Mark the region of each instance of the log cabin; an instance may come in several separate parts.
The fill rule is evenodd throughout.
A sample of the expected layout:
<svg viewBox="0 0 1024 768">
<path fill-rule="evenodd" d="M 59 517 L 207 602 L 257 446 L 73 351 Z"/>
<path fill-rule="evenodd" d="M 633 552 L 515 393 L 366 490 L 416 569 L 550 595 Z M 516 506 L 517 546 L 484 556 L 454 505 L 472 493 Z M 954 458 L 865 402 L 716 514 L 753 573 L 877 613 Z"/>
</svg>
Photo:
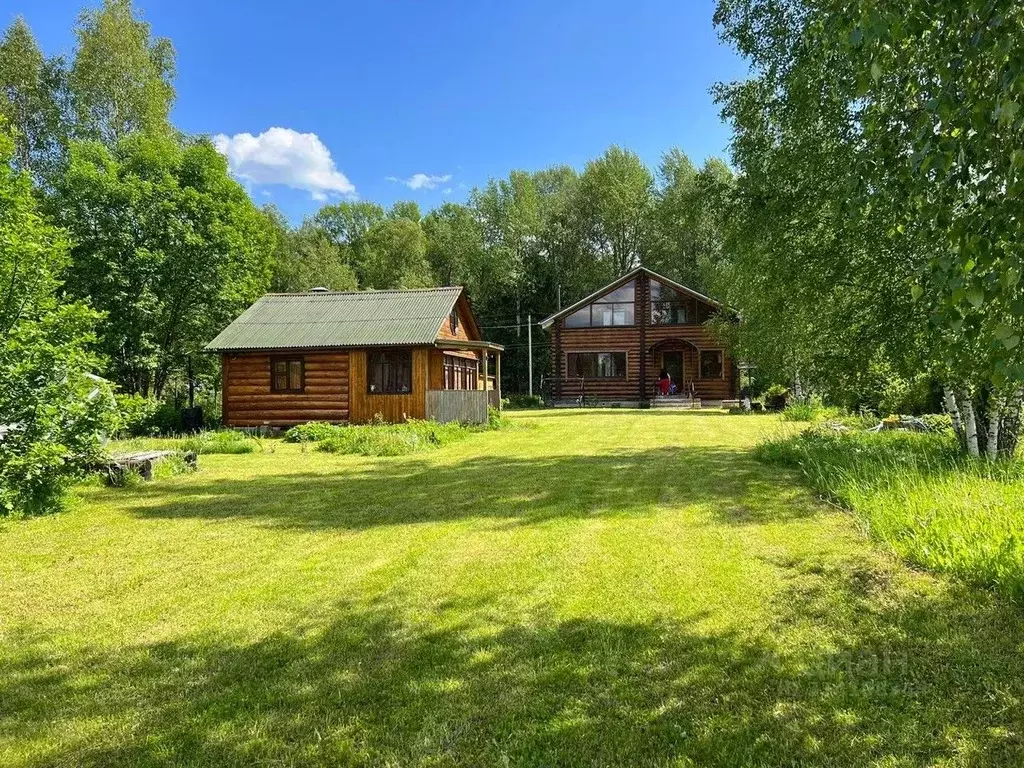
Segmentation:
<svg viewBox="0 0 1024 768">
<path fill-rule="evenodd" d="M 429 418 L 445 421 L 486 421 L 488 406 L 500 407 L 500 367 L 502 347 L 485 341 L 462 286 L 422 289 L 339 292 L 317 289 L 304 293 L 263 295 L 204 348 L 220 356 L 222 369 L 222 422 L 229 427 L 286 427 L 305 422 L 364 423 L 379 418 L 389 422 Z"/>
<path fill-rule="evenodd" d="M 738 393 L 738 370 L 728 350 L 708 324 L 709 319 L 724 312 L 735 318 L 735 313 L 707 296 L 641 266 L 577 302 L 541 321 L 541 327 L 550 332 L 550 366 L 545 392 L 555 405 L 581 401 L 601 403 L 624 402 L 643 406 L 670 402 L 674 399 L 705 403 L 736 400 Z M 673 392 L 668 398 L 659 395 L 659 380 L 663 371 L 671 378 Z"/>
</svg>

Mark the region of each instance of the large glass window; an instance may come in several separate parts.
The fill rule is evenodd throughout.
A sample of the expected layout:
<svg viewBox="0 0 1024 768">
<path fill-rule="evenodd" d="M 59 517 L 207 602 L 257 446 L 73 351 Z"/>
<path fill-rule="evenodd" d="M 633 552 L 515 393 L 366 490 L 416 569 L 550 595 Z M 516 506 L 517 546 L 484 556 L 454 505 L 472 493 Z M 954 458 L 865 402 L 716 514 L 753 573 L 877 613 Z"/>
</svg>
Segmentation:
<svg viewBox="0 0 1024 768">
<path fill-rule="evenodd" d="M 700 372 L 701 378 L 722 378 L 724 370 L 724 356 L 722 350 L 702 350 L 700 353 Z"/>
<path fill-rule="evenodd" d="M 635 297 L 635 281 L 631 281 L 596 300 L 591 304 L 565 317 L 565 328 L 629 326 L 634 324 Z"/>
<path fill-rule="evenodd" d="M 300 357 L 291 358 L 279 357 L 271 357 L 271 391 L 283 393 L 300 393 L 304 391 L 304 359 Z"/>
<path fill-rule="evenodd" d="M 650 283 L 651 301 L 651 323 L 658 325 L 683 324 L 691 322 L 689 314 L 690 300 L 686 295 L 653 279 Z"/>
<path fill-rule="evenodd" d="M 412 355 L 411 350 L 388 350 L 368 352 L 367 391 L 373 394 L 404 394 L 412 391 L 412 367 L 411 363 Z"/>
<path fill-rule="evenodd" d="M 568 375 L 587 378 L 626 378 L 626 352 L 584 352 L 580 353 L 567 353 L 567 360 Z"/>
</svg>

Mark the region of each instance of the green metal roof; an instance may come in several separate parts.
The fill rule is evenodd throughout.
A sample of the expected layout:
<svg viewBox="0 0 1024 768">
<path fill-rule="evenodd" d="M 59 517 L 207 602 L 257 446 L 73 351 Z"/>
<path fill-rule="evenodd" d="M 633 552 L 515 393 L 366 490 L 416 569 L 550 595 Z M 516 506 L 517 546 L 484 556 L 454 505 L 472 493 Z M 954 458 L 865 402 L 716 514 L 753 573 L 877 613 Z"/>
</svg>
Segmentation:
<svg viewBox="0 0 1024 768">
<path fill-rule="evenodd" d="M 441 324 L 449 315 L 462 291 L 461 286 L 424 289 L 341 292 L 318 291 L 292 294 L 268 294 L 259 299 L 206 346 L 207 351 L 253 350 L 434 344 Z"/>
</svg>

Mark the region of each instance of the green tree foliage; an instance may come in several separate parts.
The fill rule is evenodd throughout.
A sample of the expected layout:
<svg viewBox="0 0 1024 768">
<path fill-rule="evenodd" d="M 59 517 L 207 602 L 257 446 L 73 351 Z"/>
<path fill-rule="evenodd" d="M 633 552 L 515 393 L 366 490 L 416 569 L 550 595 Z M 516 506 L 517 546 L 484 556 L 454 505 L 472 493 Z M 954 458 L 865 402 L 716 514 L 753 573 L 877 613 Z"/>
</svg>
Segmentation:
<svg viewBox="0 0 1024 768">
<path fill-rule="evenodd" d="M 63 234 L 40 215 L 27 173 L 15 173 L 9 164 L 15 148 L 7 136 L 0 136 L 0 259 L 0 421 L 4 427 L 0 440 L 0 515 L 48 512 L 59 506 L 64 492 L 98 453 L 99 432 L 108 413 L 109 391 L 89 374 L 97 363 L 88 350 L 97 315 L 80 303 L 62 304 L 57 299 L 59 276 L 67 264 L 67 245 Z"/>
<path fill-rule="evenodd" d="M 376 289 L 429 287 L 435 283 L 427 258 L 427 240 L 420 222 L 403 217 L 385 219 L 374 224 L 361 240 L 357 249 L 356 271 L 361 287 Z"/>
<path fill-rule="evenodd" d="M 226 162 L 205 139 L 182 144 L 174 139 L 134 134 L 109 149 L 96 142 L 75 142 L 71 145 L 69 168 L 59 180 L 51 206 L 74 240 L 66 290 L 73 296 L 88 298 L 92 306 L 107 313 L 101 327 L 100 349 L 108 356 L 110 374 L 126 392 L 160 395 L 171 374 L 269 286 L 273 264 L 274 232 L 269 218 L 255 207 L 240 185 L 228 176 Z"/>
<path fill-rule="evenodd" d="M 19 16 L 7 29 L 0 43 L 0 115 L 14 131 L 15 147 L 12 163 L 16 170 L 27 171 L 37 176 L 52 171 L 59 157 L 66 126 L 60 106 L 64 75 L 60 59 L 48 60 L 44 57 L 24 20 Z"/>
<path fill-rule="evenodd" d="M 642 263 L 644 240 L 651 225 L 650 219 L 653 207 L 653 176 L 636 154 L 613 145 L 599 158 L 588 163 L 581 178 L 580 203 L 588 234 L 596 251 L 608 260 L 611 270 L 615 274 L 622 274 Z"/>
<path fill-rule="evenodd" d="M 480 274 L 483 262 L 483 244 L 480 229 L 471 209 L 464 205 L 447 203 L 427 214 L 423 222 L 423 227 L 427 240 L 427 258 L 435 279 L 442 285 L 467 285 L 478 288 L 483 280 Z"/>
<path fill-rule="evenodd" d="M 69 77 L 69 83 L 76 120 L 76 136 L 98 140 L 109 146 L 134 132 L 161 134 L 171 131 L 168 115 L 176 94 L 172 83 L 175 71 L 175 54 L 170 41 L 165 38 L 153 38 L 149 24 L 137 17 L 131 0 L 104 0 L 102 7 L 83 11 L 79 18 L 76 32 L 78 43 Z"/>
<path fill-rule="evenodd" d="M 275 209 L 266 212 L 275 227 L 276 244 L 271 289 L 276 292 L 298 292 L 307 291 L 315 287 L 322 287 L 337 291 L 354 290 L 359 287 L 354 271 L 343 261 L 341 250 L 322 230 L 308 223 L 296 230 L 291 230 Z"/>
<path fill-rule="evenodd" d="M 725 191 L 732 185 L 732 172 L 720 159 L 712 158 L 699 170 L 679 148 L 673 148 L 664 155 L 658 171 L 658 181 L 644 262 L 648 266 L 697 289 L 703 288 L 704 273 L 714 268 L 722 253 L 722 223 L 719 218 L 720 209 L 715 202 L 717 193 Z"/>
<path fill-rule="evenodd" d="M 992 456 L 1000 444 L 1000 423 L 1018 421 L 1022 378 L 1020 339 L 1024 305 L 1020 291 L 1020 218 L 1016 201 L 1024 160 L 1020 105 L 1024 65 L 1010 48 L 1024 21 L 1024 10 L 1015 2 L 908 2 L 887 10 L 868 0 L 823 4 L 769 0 L 722 0 L 715 16 L 725 35 L 752 62 L 754 78 L 719 90 L 725 113 L 737 130 L 733 156 L 742 172 L 731 206 L 730 262 L 719 274 L 720 284 L 744 310 L 745 327 L 760 327 L 762 355 L 785 349 L 792 367 L 811 368 L 817 380 L 839 384 L 883 356 L 907 379 L 924 371 L 948 382 L 950 409 L 964 411 L 964 445 L 973 453 L 987 440 Z"/>
</svg>

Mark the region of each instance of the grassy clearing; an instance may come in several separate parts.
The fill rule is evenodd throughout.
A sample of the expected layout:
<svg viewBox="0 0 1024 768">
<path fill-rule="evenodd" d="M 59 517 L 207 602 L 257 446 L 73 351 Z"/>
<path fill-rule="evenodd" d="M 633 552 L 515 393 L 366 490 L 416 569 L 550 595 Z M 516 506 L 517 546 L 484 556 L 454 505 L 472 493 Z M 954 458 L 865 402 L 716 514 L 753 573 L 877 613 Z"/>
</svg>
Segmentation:
<svg viewBox="0 0 1024 768">
<path fill-rule="evenodd" d="M 905 567 L 862 537 L 850 518 L 816 502 L 792 472 L 755 461 L 751 452 L 766 425 L 792 430 L 775 416 L 754 419 L 705 411 L 538 411 L 510 417 L 525 428 L 486 432 L 430 452 L 387 458 L 322 453 L 274 440 L 274 451 L 207 457 L 197 471 L 129 489 L 84 488 L 84 502 L 69 514 L 2 524 L 0 538 L 0 764 L 161 766 L 344 765 L 918 766 L 1020 765 L 1024 760 L 1024 622 L 1018 609 L 991 596 Z"/>
<path fill-rule="evenodd" d="M 871 533 L 905 558 L 929 568 L 954 575 L 976 585 L 991 587 L 1017 600 L 1024 600 L 1024 466 L 1020 462 L 995 464 L 964 459 L 958 454 L 951 434 L 919 434 L 888 432 L 873 434 L 810 430 L 799 436 L 784 436 L 767 441 L 757 449 L 761 459 L 798 469 L 815 490 L 858 514 L 867 524 Z"/>
</svg>

